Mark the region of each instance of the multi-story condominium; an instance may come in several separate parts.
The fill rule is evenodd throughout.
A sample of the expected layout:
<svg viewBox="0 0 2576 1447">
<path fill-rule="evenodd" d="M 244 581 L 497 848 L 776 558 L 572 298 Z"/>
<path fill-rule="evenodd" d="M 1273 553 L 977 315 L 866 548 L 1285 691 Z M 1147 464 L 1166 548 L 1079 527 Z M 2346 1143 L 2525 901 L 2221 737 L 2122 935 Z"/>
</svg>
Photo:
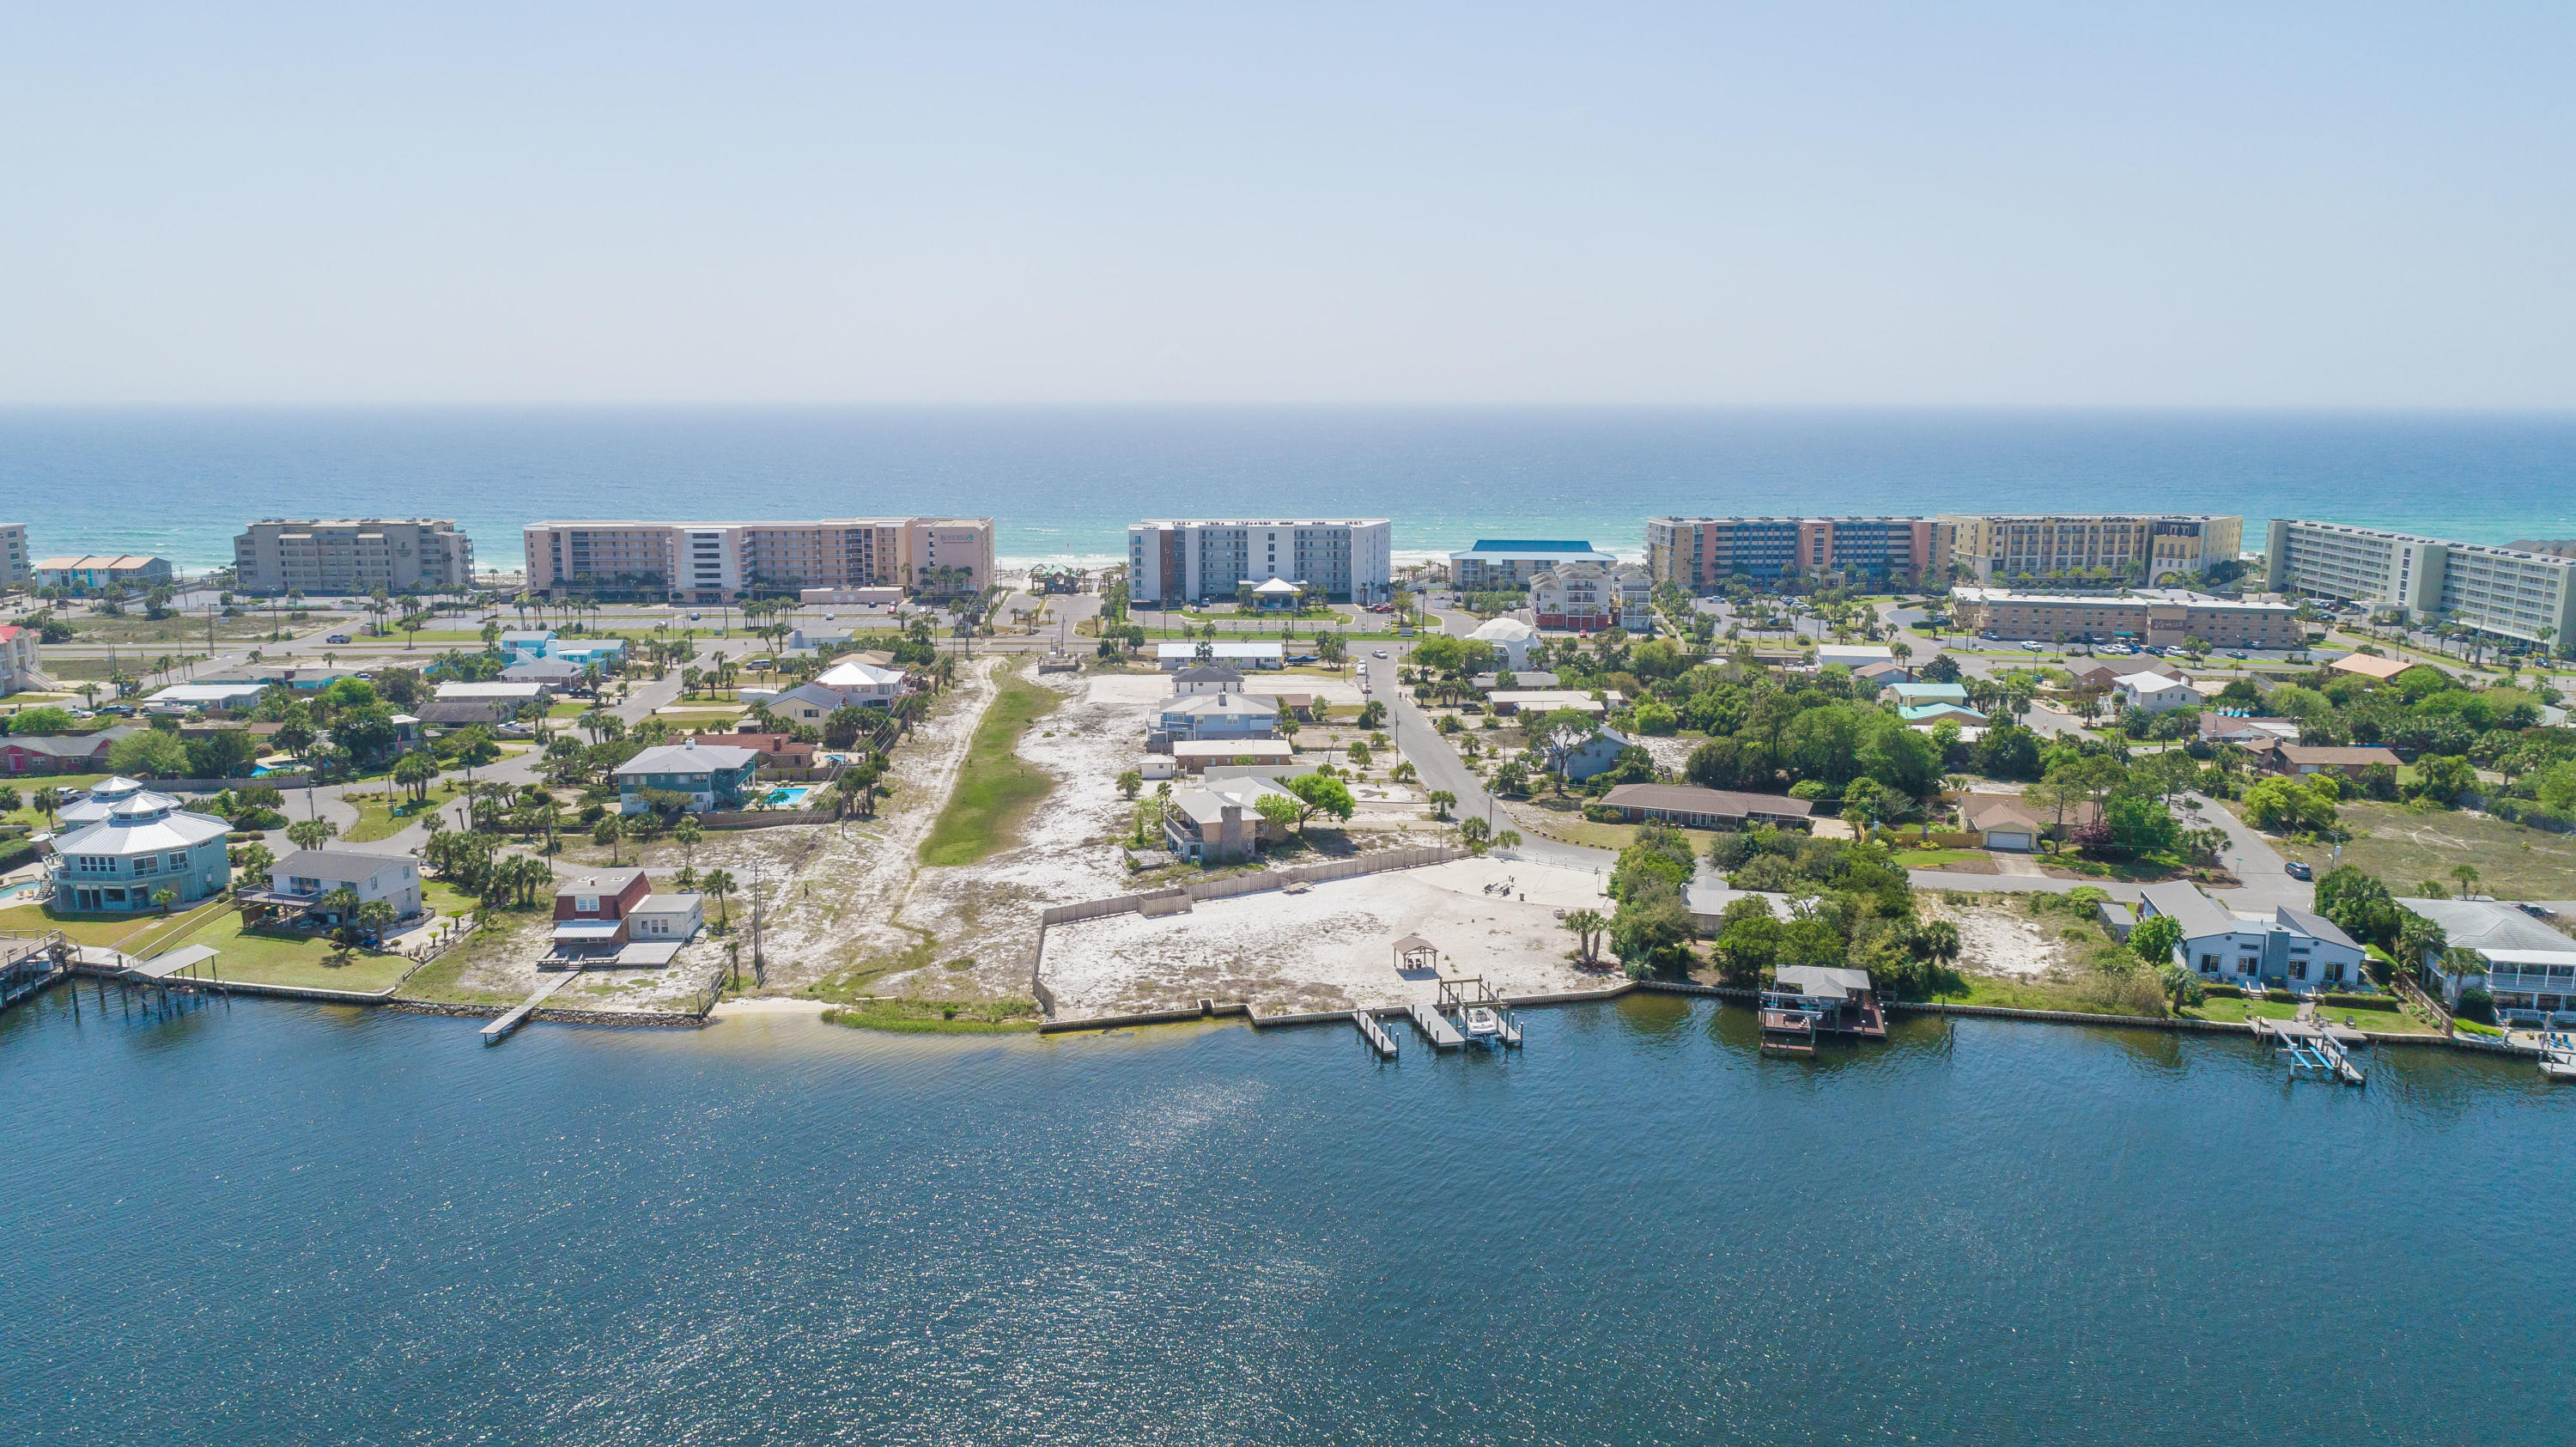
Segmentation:
<svg viewBox="0 0 2576 1447">
<path fill-rule="evenodd" d="M 99 591 L 115 583 L 130 588 L 145 588 L 174 581 L 174 570 L 168 559 L 138 555 L 58 556 L 37 561 L 32 568 L 35 586 L 63 588 L 78 592 Z"/>
<path fill-rule="evenodd" d="M 32 558 L 28 548 L 26 523 L 0 523 L 0 589 L 12 589 L 26 586 L 32 579 Z"/>
<path fill-rule="evenodd" d="M 1522 590 L 1537 572 L 1571 561 L 1611 563 L 1617 560 L 1584 541 L 1534 540 L 1478 540 L 1471 549 L 1449 554 L 1451 585 L 1462 592 Z"/>
<path fill-rule="evenodd" d="M 2402 609 L 2417 620 L 2445 618 L 2487 633 L 2563 647 L 2576 629 L 2576 558 L 2488 545 L 2451 542 L 2371 528 L 2306 520 L 2275 519 L 2270 525 L 2266 562 L 2268 588 Z"/>
<path fill-rule="evenodd" d="M 1392 589 L 1391 526 L 1388 519 L 1339 519 L 1206 520 L 1158 519 L 1130 526 L 1128 575 L 1131 602 L 1162 607 L 1234 598 L 1243 583 L 1259 584 L 1274 579 L 1303 584 L 1332 601 L 1368 604 L 1383 601 Z"/>
<path fill-rule="evenodd" d="M 236 591 L 269 596 L 297 590 L 309 595 L 365 595 L 381 589 L 389 593 L 464 591 L 472 586 L 473 558 L 471 541 L 448 519 L 269 519 L 253 523 L 235 539 Z"/>
<path fill-rule="evenodd" d="M 1654 582 L 1670 582 L 1697 592 L 1740 577 L 1759 584 L 1802 575 L 1848 580 L 1916 581 L 1939 574 L 1950 552 L 1946 527 L 1931 517 L 1660 517 L 1648 519 L 1646 565 Z"/>
<path fill-rule="evenodd" d="M 1653 629 L 1651 598 L 1653 580 L 1642 565 L 1577 560 L 1540 572 L 1529 581 L 1532 617 L 1539 628 L 1592 632 L 1616 626 L 1627 632 L 1651 636 Z"/>
<path fill-rule="evenodd" d="M 745 596 L 800 596 L 808 588 L 833 590 L 896 587 L 935 597 L 972 592 L 992 581 L 994 523 L 988 518 L 854 518 L 801 521 L 652 522 L 623 520 L 537 522 L 525 527 L 526 587 L 556 597 L 573 592 L 718 605 Z"/>
<path fill-rule="evenodd" d="M 2299 648 L 2306 640 L 2294 604 L 2235 600 L 2171 590 L 2145 590 L 2125 596 L 2042 594 L 1963 586 L 1952 593 L 1954 615 L 1962 627 L 2002 639 L 2056 639 L 2141 643 L 2151 646 L 2176 646 L 2196 637 L 2216 647 Z"/>
<path fill-rule="evenodd" d="M 0 625 L 0 697 L 36 686 L 42 678 L 40 632 L 35 626 Z"/>
<path fill-rule="evenodd" d="M 2114 573 L 2151 583 L 2177 574 L 2194 574 L 2238 557 L 2242 538 L 2242 516 L 2177 514 L 2067 514 L 1943 515 L 1936 519 L 1950 534 L 1948 562 L 1968 570 L 1979 585 L 2020 578 L 2050 578 L 2090 572 Z"/>
</svg>

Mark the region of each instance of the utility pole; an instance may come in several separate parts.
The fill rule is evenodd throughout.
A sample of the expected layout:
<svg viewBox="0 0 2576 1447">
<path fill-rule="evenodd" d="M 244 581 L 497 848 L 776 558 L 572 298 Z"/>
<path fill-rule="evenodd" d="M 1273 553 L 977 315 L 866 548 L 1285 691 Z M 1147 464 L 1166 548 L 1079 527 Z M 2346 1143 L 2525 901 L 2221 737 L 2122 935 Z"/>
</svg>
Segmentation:
<svg viewBox="0 0 2576 1447">
<path fill-rule="evenodd" d="M 765 962 L 762 952 L 762 874 L 759 864 L 755 861 L 752 873 L 752 928 L 755 981 L 765 987 Z"/>
</svg>

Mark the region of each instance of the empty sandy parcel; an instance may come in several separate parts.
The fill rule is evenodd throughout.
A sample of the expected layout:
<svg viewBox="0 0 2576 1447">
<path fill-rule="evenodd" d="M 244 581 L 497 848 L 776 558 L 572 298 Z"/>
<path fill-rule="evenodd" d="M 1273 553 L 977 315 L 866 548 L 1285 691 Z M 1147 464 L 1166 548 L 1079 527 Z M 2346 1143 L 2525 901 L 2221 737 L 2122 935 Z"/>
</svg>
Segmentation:
<svg viewBox="0 0 2576 1447">
<path fill-rule="evenodd" d="M 1056 926 L 1047 930 L 1041 967 L 1061 1020 L 1194 1007 L 1200 999 L 1248 1003 L 1264 1015 L 1431 1001 L 1437 989 L 1433 977 L 1408 980 L 1399 973 L 1391 946 L 1407 934 L 1421 934 L 1440 949 L 1443 976 L 1483 976 L 1500 994 L 1515 995 L 1603 987 L 1604 973 L 1579 971 L 1569 958 L 1576 942 L 1555 918 L 1558 910 L 1610 907 L 1593 872 L 1520 861 L 1476 859 L 1321 883 L 1304 893 L 1272 891 L 1198 903 L 1191 912 L 1152 919 L 1130 913 Z M 1484 890 L 1507 879 L 1513 884 L 1509 898 Z"/>
</svg>

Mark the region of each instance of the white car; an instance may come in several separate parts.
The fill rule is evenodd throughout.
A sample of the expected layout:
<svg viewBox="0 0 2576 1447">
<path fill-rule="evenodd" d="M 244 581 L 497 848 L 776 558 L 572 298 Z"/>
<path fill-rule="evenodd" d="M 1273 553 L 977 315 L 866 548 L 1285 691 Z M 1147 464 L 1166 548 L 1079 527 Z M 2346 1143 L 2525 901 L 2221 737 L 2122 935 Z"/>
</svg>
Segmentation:
<svg viewBox="0 0 2576 1447">
<path fill-rule="evenodd" d="M 2025 640 L 2020 643 L 2020 647 L 2026 651 L 2039 652 L 2044 650 L 2044 646 L 2041 642 L 2034 640 Z"/>
<path fill-rule="evenodd" d="M 1373 651 L 1372 657 L 1380 659 L 1385 659 L 1389 657 L 1388 651 L 1384 649 L 1378 649 Z"/>
</svg>

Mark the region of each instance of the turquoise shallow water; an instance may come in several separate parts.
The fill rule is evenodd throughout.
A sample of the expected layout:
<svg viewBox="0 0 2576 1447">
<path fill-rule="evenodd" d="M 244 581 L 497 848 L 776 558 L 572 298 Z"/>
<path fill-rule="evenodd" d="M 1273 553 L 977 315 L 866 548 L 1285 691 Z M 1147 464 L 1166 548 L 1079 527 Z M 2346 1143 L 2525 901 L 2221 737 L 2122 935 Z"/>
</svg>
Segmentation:
<svg viewBox="0 0 2576 1447">
<path fill-rule="evenodd" d="M 2247 1042 L 1979 1021 L 1909 1021 L 1889 1045 L 1801 1063 L 1757 1060 L 1747 1013 L 1663 998 L 1533 1013 L 1521 1056 L 1372 1065 L 1350 1032 L 1207 1029 L 992 1043 L 876 1037 L 774 1016 L 687 1034 L 538 1027 L 486 1051 L 472 1022 L 245 1003 L 162 1023 L 72 1022 L 60 996 L 0 1020 L 0 1418 L 12 1443 L 1998 1442 L 2551 1443 L 2566 1441 L 2576 1379 L 2548 1365 L 2570 1322 L 2576 1091 L 2544 1088 L 2527 1065 L 2384 1050 L 2367 1091 L 2290 1082 Z"/>
<path fill-rule="evenodd" d="M 522 525 L 546 516 L 795 517 L 913 511 L 996 515 L 1004 556 L 1123 555 L 1125 526 L 1145 515 L 1389 515 L 1399 551 L 1451 550 L 1481 537 L 1571 536 L 1634 552 L 1651 513 L 1846 513 L 2139 508 L 2244 513 L 2253 544 L 2267 516 L 2310 516 L 2420 530 L 2470 541 L 2576 536 L 2576 415 L 2457 415 L 1566 410 L 1137 409 L 681 409 L 330 411 L 0 411 L 0 520 L 33 522 L 36 552 L 151 552 L 197 568 L 230 562 L 232 534 L 253 517 L 376 513 L 455 517 L 474 538 L 484 567 L 517 568 Z"/>
</svg>

